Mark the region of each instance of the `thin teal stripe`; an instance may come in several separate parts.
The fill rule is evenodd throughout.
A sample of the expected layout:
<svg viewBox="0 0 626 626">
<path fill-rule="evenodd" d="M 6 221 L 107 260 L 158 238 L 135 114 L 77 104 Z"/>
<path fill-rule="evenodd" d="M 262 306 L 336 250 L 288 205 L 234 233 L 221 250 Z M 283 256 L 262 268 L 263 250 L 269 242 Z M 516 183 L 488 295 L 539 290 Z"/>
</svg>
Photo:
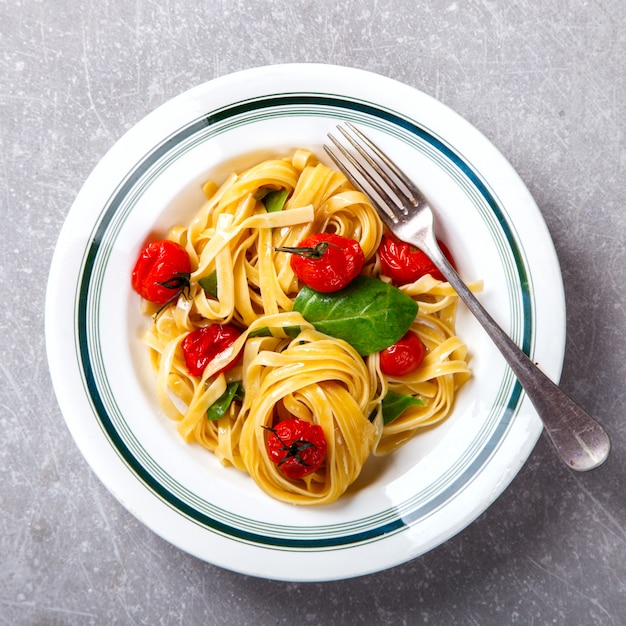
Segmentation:
<svg viewBox="0 0 626 626">
<path fill-rule="evenodd" d="M 516 412 L 521 393 L 519 384 L 515 383 L 505 411 L 490 440 L 463 475 L 435 498 L 423 506 L 408 512 L 403 511 L 397 518 L 366 530 L 335 537 L 297 539 L 285 537 L 271 537 L 233 527 L 199 511 L 190 506 L 157 481 L 134 456 L 113 425 L 101 396 L 91 363 L 88 315 L 88 303 L 93 269 L 102 242 L 113 218 L 124 200 L 136 184 L 154 164 L 176 146 L 204 129 L 241 115 L 275 108 L 308 105 L 320 106 L 360 113 L 398 126 L 432 145 L 458 168 L 477 189 L 497 219 L 513 254 L 521 287 L 524 319 L 522 346 L 528 353 L 532 339 L 532 306 L 527 275 L 521 252 L 500 207 L 480 178 L 456 153 L 437 138 L 412 122 L 394 113 L 366 103 L 332 96 L 299 94 L 261 98 L 226 107 L 194 122 L 173 135 L 146 155 L 118 189 L 96 228 L 86 255 L 79 293 L 76 321 L 80 355 L 86 386 L 101 425 L 120 455 L 132 471 L 157 495 L 167 504 L 195 522 L 216 532 L 241 541 L 280 548 L 317 549 L 352 545 L 381 538 L 395 532 L 434 512 L 473 478 L 498 445 L 508 427 L 511 418 Z"/>
</svg>

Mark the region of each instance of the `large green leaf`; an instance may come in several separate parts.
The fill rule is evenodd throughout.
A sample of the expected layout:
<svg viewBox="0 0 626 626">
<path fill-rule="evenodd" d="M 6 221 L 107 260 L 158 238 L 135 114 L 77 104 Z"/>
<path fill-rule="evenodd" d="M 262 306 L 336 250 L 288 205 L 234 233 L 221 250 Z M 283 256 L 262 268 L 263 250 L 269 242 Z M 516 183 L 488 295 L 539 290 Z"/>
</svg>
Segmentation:
<svg viewBox="0 0 626 626">
<path fill-rule="evenodd" d="M 380 280 L 359 275 L 344 289 L 331 293 L 320 293 L 308 287 L 302 288 L 294 303 L 294 310 L 298 312 L 319 331 L 331 336 L 345 340 L 350 344 L 363 356 L 382 350 L 396 343 L 408 330 L 417 315 L 418 307 L 416 302 L 397 288 Z"/>
</svg>

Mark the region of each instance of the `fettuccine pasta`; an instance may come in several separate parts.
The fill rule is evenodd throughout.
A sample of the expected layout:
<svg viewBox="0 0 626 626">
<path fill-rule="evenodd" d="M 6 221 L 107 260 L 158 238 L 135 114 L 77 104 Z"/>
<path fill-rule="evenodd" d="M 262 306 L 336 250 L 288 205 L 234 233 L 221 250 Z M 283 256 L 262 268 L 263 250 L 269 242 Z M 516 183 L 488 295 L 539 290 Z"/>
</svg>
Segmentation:
<svg viewBox="0 0 626 626">
<path fill-rule="evenodd" d="M 146 305 L 146 313 L 154 314 L 154 323 L 145 338 L 156 374 L 156 395 L 163 412 L 176 423 L 181 438 L 212 451 L 223 464 L 247 472 L 261 489 L 278 500 L 301 505 L 327 504 L 336 500 L 354 483 L 370 455 L 390 453 L 420 430 L 449 416 L 459 387 L 470 377 L 465 346 L 454 332 L 457 296 L 449 285 L 427 275 L 398 289 L 420 305 L 411 327 L 427 349 L 422 364 L 409 375 L 394 377 L 382 373 L 378 351 L 363 356 L 347 340 L 321 332 L 293 305 L 303 286 L 292 268 L 286 248 L 293 248 L 314 233 L 332 233 L 357 240 L 365 257 L 361 275 L 390 283 L 381 273 L 378 250 L 385 228 L 368 198 L 349 184 L 344 175 L 319 162 L 312 153 L 299 149 L 289 158 L 266 160 L 245 171 L 228 177 L 220 186 L 210 181 L 203 186 L 207 201 L 189 223 L 171 228 L 166 239 L 179 245 L 188 253 L 191 270 L 180 294 L 155 314 L 156 305 Z M 292 478 L 268 453 L 268 439 L 277 423 L 294 417 L 320 427 L 327 444 L 323 463 L 301 478 Z M 239 335 L 197 374 L 192 374 L 183 353 L 186 338 L 199 328 L 224 324 L 237 328 Z M 390 392 L 417 399 L 392 420 L 386 419 L 382 401 Z M 264 199 L 272 192 L 283 192 L 283 204 L 270 210 Z M 297 459 L 305 466 L 304 455 Z"/>
</svg>

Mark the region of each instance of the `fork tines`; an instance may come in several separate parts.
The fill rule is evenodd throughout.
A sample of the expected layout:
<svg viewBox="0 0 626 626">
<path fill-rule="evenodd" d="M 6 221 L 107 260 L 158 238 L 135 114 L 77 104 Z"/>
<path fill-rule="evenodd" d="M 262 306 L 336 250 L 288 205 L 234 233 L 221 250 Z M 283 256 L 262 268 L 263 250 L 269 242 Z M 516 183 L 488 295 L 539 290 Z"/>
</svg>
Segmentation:
<svg viewBox="0 0 626 626">
<path fill-rule="evenodd" d="M 349 144 L 350 148 L 346 147 L 332 134 L 327 135 L 334 146 L 324 146 L 327 153 L 355 186 L 362 189 L 380 209 L 395 223 L 401 215 L 406 217 L 411 207 L 417 207 L 423 200 L 421 193 L 410 180 L 376 145 L 351 123 L 347 122 L 344 126 L 337 126 L 338 130 Z"/>
</svg>

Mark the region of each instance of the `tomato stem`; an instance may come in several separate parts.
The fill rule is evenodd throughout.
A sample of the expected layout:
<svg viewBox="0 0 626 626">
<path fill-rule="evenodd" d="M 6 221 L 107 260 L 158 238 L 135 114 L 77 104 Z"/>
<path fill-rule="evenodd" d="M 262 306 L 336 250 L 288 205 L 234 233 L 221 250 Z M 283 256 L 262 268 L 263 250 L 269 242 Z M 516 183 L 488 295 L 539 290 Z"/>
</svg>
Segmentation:
<svg viewBox="0 0 626 626">
<path fill-rule="evenodd" d="M 326 252 L 329 246 L 339 248 L 341 247 L 329 241 L 322 241 L 311 247 L 275 247 L 274 250 L 280 252 L 290 253 L 307 258 L 316 259 L 321 259 Z"/>
<path fill-rule="evenodd" d="M 189 284 L 190 274 L 186 272 L 176 272 L 172 278 L 161 282 L 156 283 L 168 289 L 177 289 L 181 291 L 189 288 Z"/>
<path fill-rule="evenodd" d="M 279 449 L 288 452 L 285 456 L 278 464 L 279 467 L 290 458 L 294 458 L 299 463 L 304 466 L 309 466 L 310 464 L 305 461 L 300 455 L 301 452 L 312 447 L 317 448 L 317 446 L 312 442 L 300 439 L 295 440 L 289 445 L 283 440 L 274 428 L 267 426 L 263 426 L 263 428 L 273 433 L 283 445 L 283 447 Z"/>
<path fill-rule="evenodd" d="M 165 308 L 174 301 L 182 294 L 187 298 L 189 297 L 190 277 L 190 273 L 186 272 L 176 272 L 172 278 L 162 282 L 157 282 L 157 284 L 168 289 L 175 290 L 171 297 L 163 304 L 161 306 L 154 315 L 155 320 Z"/>
</svg>

